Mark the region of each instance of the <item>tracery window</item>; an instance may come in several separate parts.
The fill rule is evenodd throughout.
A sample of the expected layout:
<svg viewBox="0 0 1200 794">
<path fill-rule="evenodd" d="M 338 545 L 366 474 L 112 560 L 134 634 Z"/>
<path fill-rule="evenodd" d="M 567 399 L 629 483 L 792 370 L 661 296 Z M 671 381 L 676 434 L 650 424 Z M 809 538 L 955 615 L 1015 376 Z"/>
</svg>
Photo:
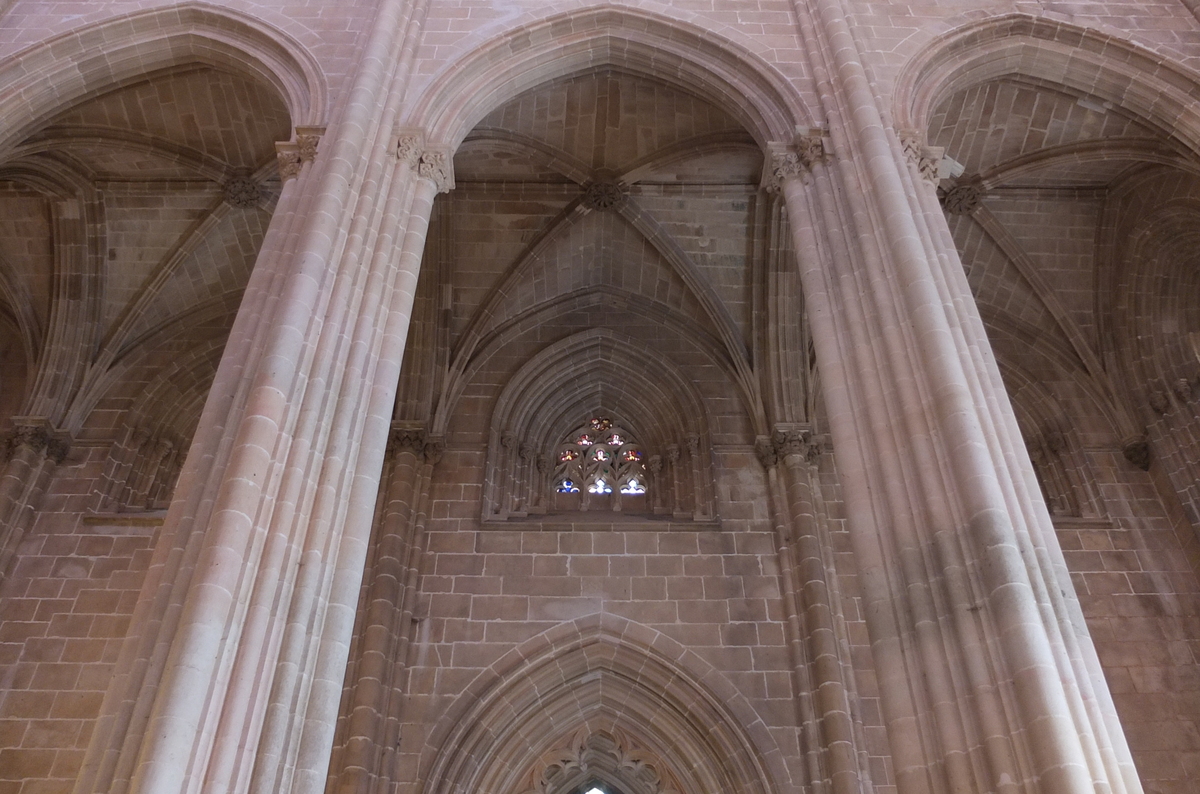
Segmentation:
<svg viewBox="0 0 1200 794">
<path fill-rule="evenodd" d="M 601 496 L 617 493 L 628 496 L 638 496 L 646 493 L 647 476 L 643 451 L 627 432 L 606 417 L 597 416 L 570 434 L 567 440 L 558 447 L 555 457 L 556 467 L 552 482 L 557 493 L 564 494 L 585 493 Z"/>
</svg>

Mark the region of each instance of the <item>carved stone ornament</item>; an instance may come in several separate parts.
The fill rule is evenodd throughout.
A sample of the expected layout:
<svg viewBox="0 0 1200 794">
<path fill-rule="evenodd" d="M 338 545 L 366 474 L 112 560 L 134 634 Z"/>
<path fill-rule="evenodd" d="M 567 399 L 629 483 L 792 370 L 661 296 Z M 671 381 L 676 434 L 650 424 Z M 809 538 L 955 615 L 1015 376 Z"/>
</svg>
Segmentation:
<svg viewBox="0 0 1200 794">
<path fill-rule="evenodd" d="M 522 783 L 514 791 L 518 794 L 571 794 L 585 784 L 594 781 L 607 781 L 630 794 L 677 794 L 684 789 L 663 762 L 618 729 L 592 731 L 588 728 L 583 728 L 540 757 Z"/>
<path fill-rule="evenodd" d="M 398 160 L 415 169 L 420 161 L 423 147 L 423 136 L 418 133 L 401 133 L 397 140 L 396 155 Z"/>
<path fill-rule="evenodd" d="M 800 428 L 778 427 L 772 434 L 771 439 L 777 460 L 784 460 L 790 456 L 797 455 L 803 460 L 810 463 L 814 462 L 819 454 L 820 446 L 814 439 L 810 428 L 805 427 Z"/>
<path fill-rule="evenodd" d="M 969 215 L 978 210 L 985 195 L 983 184 L 977 180 L 959 181 L 947 189 L 938 187 L 938 194 L 939 200 L 945 212 L 952 215 Z"/>
<path fill-rule="evenodd" d="M 444 437 L 440 436 L 429 436 L 426 441 L 423 447 L 422 452 L 425 462 L 431 466 L 435 466 L 440 463 L 444 455 L 446 445 Z"/>
<path fill-rule="evenodd" d="M 628 188 L 620 183 L 608 181 L 589 182 L 585 187 L 582 202 L 587 209 L 606 211 L 616 211 L 628 201 Z"/>
<path fill-rule="evenodd" d="M 756 436 L 754 447 L 756 456 L 763 467 L 768 469 L 774 467 L 778 462 L 778 455 L 774 444 L 770 436 Z"/>
<path fill-rule="evenodd" d="M 923 136 L 920 132 L 909 130 L 899 132 L 899 137 L 903 153 L 908 161 L 914 165 L 923 178 L 936 183 L 939 179 L 940 164 L 944 151 L 941 147 L 930 147 L 925 144 Z"/>
<path fill-rule="evenodd" d="M 806 169 L 798 153 L 789 149 L 772 153 L 769 162 L 769 171 L 764 182 L 764 187 L 768 193 L 778 193 L 782 188 L 783 183 L 790 179 L 799 177 L 805 173 Z"/>
<path fill-rule="evenodd" d="M 301 162 L 309 162 L 315 159 L 320 141 L 325 131 L 325 127 L 316 127 L 306 126 L 296 128 L 296 145 Z"/>
<path fill-rule="evenodd" d="M 1166 392 L 1160 389 L 1156 389 L 1150 393 L 1148 400 L 1150 406 L 1157 414 L 1161 415 L 1167 413 L 1170 408 L 1170 402 Z"/>
<path fill-rule="evenodd" d="M 1151 458 L 1151 452 L 1148 440 L 1143 436 L 1138 436 L 1126 440 L 1122 445 L 1122 451 L 1124 456 L 1130 463 L 1144 471 L 1149 469 Z"/>
<path fill-rule="evenodd" d="M 1175 394 L 1181 402 L 1186 403 L 1192 399 L 1193 393 L 1193 388 L 1191 382 L 1186 378 L 1180 378 L 1175 381 L 1173 388 Z"/>
<path fill-rule="evenodd" d="M 70 448 L 69 436 L 62 432 L 56 432 L 46 420 L 36 417 L 13 417 L 14 427 L 8 436 L 5 446 L 5 458 L 11 458 L 22 446 L 35 453 L 43 454 L 59 465 L 66 457 Z"/>
<path fill-rule="evenodd" d="M 225 202 L 236 208 L 250 208 L 256 206 L 263 197 L 262 189 L 255 181 L 248 177 L 238 176 L 230 179 L 226 182 L 223 188 Z"/>
<path fill-rule="evenodd" d="M 795 146 L 797 155 L 802 165 L 810 170 L 817 164 L 823 162 L 826 158 L 826 150 L 823 137 L 819 135 L 812 134 L 799 136 L 796 140 Z"/>
<path fill-rule="evenodd" d="M 290 142 L 276 142 L 276 149 L 277 165 L 281 181 L 285 182 L 298 176 L 301 170 L 302 164 L 297 146 Z"/>
<path fill-rule="evenodd" d="M 453 172 L 453 162 L 450 153 L 443 149 L 426 149 L 420 156 L 417 166 L 418 176 L 432 180 L 440 193 L 448 192 L 455 187 Z"/>
<path fill-rule="evenodd" d="M 413 425 L 397 423 L 393 423 L 390 431 L 388 447 L 389 455 L 394 455 L 404 451 L 418 455 L 422 454 L 425 443 L 425 431 L 423 426 L 414 424 Z"/>
</svg>

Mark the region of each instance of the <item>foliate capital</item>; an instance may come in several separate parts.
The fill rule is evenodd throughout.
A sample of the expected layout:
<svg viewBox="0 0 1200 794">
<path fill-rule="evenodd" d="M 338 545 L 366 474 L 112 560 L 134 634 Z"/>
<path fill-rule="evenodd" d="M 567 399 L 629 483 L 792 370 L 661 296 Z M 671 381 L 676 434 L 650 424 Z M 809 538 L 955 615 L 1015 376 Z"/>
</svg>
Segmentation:
<svg viewBox="0 0 1200 794">
<path fill-rule="evenodd" d="M 916 167 L 921 177 L 936 184 L 939 180 L 941 161 L 944 155 L 944 149 L 940 147 L 930 147 L 925 144 L 924 135 L 918 131 L 904 130 L 898 133 L 904 155 L 909 162 Z"/>
<path fill-rule="evenodd" d="M 1145 471 L 1149 470 L 1151 459 L 1151 450 L 1149 442 L 1145 435 L 1138 435 L 1125 439 L 1122 443 L 1122 452 L 1127 461 Z"/>
<path fill-rule="evenodd" d="M 407 130 L 400 132 L 397 138 L 396 153 L 397 159 L 411 168 L 416 169 L 420 160 L 424 145 L 424 135 L 419 131 L 411 131 Z"/>
<path fill-rule="evenodd" d="M 784 182 L 790 179 L 802 177 L 820 163 L 826 161 L 828 153 L 822 132 L 815 130 L 798 136 L 791 145 L 776 143 L 768 144 L 763 186 L 770 193 L 775 193 L 780 191 Z"/>
<path fill-rule="evenodd" d="M 320 141 L 327 129 L 323 126 L 297 126 L 296 131 L 296 145 L 301 163 L 313 161 L 315 159 Z"/>
<path fill-rule="evenodd" d="M 810 463 L 814 463 L 820 452 L 820 442 L 813 436 L 811 428 L 807 426 L 780 425 L 775 428 L 770 438 L 774 453 L 777 461 L 786 461 L 789 457 L 798 456 L 800 460 Z"/>
<path fill-rule="evenodd" d="M 302 164 L 298 147 L 294 142 L 275 142 L 276 150 L 277 164 L 281 181 L 285 182 L 298 176 L 301 170 Z"/>
<path fill-rule="evenodd" d="M 417 162 L 417 172 L 420 177 L 429 179 L 436 185 L 438 193 L 447 193 L 455 187 L 452 155 L 448 148 L 442 147 L 436 147 L 423 150 Z"/>
<path fill-rule="evenodd" d="M 773 444 L 771 436 L 762 435 L 756 437 L 754 447 L 755 453 L 759 461 L 764 468 L 769 469 L 778 464 L 778 455 L 774 444 Z"/>
<path fill-rule="evenodd" d="M 43 417 L 18 416 L 12 418 L 14 428 L 9 434 L 5 446 L 6 457 L 10 458 L 22 447 L 51 459 L 57 464 L 64 460 L 70 449 L 70 436 L 65 432 L 55 430 L 49 421 Z"/>
</svg>

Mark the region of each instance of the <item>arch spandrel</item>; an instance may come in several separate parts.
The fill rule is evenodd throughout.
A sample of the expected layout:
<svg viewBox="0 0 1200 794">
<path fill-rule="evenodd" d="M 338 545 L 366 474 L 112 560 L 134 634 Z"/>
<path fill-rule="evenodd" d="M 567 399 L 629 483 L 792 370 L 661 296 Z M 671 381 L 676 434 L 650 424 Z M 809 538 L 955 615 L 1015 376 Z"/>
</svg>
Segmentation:
<svg viewBox="0 0 1200 794">
<path fill-rule="evenodd" d="M 596 779 L 612 784 L 619 794 L 706 794 L 713 791 L 764 794 L 793 790 L 779 747 L 753 708 L 724 675 L 693 652 L 656 630 L 610 614 L 595 614 L 558 625 L 512 649 L 474 679 L 432 728 L 420 761 L 421 794 L 486 791 L 502 794 L 527 794 L 534 782 L 550 782 L 544 794 L 575 794 L 577 788 Z M 570 769 L 591 745 L 595 756 L 612 755 L 611 743 L 625 742 L 627 765 L 599 763 L 600 774 L 594 779 Z M 639 770 L 637 760 L 656 766 L 653 775 Z M 657 789 L 649 782 L 656 776 L 660 784 Z"/>
</svg>

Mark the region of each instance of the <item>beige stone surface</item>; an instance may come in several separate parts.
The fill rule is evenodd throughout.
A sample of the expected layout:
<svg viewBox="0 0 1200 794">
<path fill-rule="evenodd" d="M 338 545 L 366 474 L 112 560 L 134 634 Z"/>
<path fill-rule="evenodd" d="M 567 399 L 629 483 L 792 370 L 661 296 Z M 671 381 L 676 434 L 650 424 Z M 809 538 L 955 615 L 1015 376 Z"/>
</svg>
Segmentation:
<svg viewBox="0 0 1200 794">
<path fill-rule="evenodd" d="M 1200 772 L 1200 10 L 1193 0 L 1100 1 L 592 0 L 286 0 L 0 0 L 0 737 L 0 794 L 234 792 L 575 794 L 596 783 L 609 793 L 1195 792 Z M 559 494 L 563 446 L 592 418 L 608 418 L 629 435 L 611 448 L 643 456 L 579 467 L 618 489 L 635 471 L 647 493 L 603 493 Z"/>
</svg>

